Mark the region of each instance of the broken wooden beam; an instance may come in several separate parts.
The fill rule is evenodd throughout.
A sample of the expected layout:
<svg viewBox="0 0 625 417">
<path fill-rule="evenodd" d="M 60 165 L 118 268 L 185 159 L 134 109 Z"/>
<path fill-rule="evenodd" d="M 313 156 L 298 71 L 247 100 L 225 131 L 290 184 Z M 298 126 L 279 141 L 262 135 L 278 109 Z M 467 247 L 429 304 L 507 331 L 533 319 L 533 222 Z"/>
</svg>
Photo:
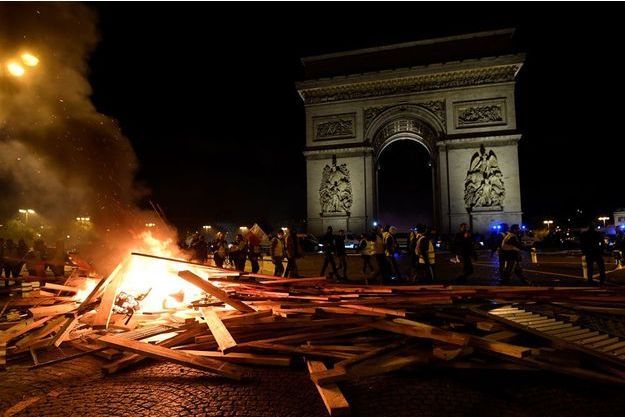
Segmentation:
<svg viewBox="0 0 625 417">
<path fill-rule="evenodd" d="M 177 274 L 182 278 L 209 294 L 217 298 L 221 301 L 242 312 L 246 313 L 255 312 L 256 310 L 239 300 L 231 298 L 226 292 L 195 274 L 189 271 L 181 271 Z"/>
<path fill-rule="evenodd" d="M 350 408 L 349 404 L 337 385 L 335 384 L 329 384 L 325 386 L 315 383 L 315 385 L 324 404 L 328 412 L 331 417 L 340 416 L 348 416 L 350 413 Z M 307 360 L 306 362 L 309 373 L 311 374 L 322 372 L 327 370 L 326 366 L 321 361 Z"/>
<path fill-rule="evenodd" d="M 201 357 L 163 347 L 157 345 L 153 345 L 117 336 L 108 335 L 101 337 L 98 341 L 106 345 L 117 348 L 121 350 L 128 351 L 159 360 L 163 360 L 220 375 L 230 379 L 241 380 L 243 376 L 243 370 L 237 366 L 214 359 Z"/>
</svg>

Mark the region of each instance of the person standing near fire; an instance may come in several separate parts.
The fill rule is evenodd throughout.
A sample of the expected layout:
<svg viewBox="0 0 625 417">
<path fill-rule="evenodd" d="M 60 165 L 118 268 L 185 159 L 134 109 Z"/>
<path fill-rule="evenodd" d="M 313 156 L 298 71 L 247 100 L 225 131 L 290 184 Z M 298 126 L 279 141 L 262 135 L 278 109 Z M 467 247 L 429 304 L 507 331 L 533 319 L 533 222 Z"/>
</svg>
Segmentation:
<svg viewBox="0 0 625 417">
<path fill-rule="evenodd" d="M 284 271 L 283 260 L 285 256 L 285 250 L 284 231 L 279 229 L 276 236 L 272 239 L 270 249 L 270 255 L 274 264 L 274 276 L 282 277 Z"/>
<path fill-rule="evenodd" d="M 247 242 L 244 238 L 242 234 L 237 234 L 237 235 L 230 249 L 230 256 L 235 266 L 235 269 L 239 271 L 244 271 L 247 253 Z"/>
<path fill-rule="evenodd" d="M 285 251 L 287 259 L 287 264 L 286 269 L 284 275 L 285 277 L 298 278 L 300 277 L 298 272 L 297 263 L 297 259 L 301 256 L 301 252 L 298 241 L 296 228 L 292 226 L 288 228 L 287 233 L 285 237 Z"/>
<path fill-rule="evenodd" d="M 423 271 L 423 275 L 425 282 L 432 282 L 435 278 L 435 273 L 434 269 L 435 265 L 435 251 L 433 241 L 433 232 L 428 232 L 424 224 L 417 227 L 417 240 L 415 248 L 415 253 L 418 259 L 418 267 Z"/>
<path fill-rule="evenodd" d="M 261 239 L 254 233 L 250 231 L 246 237 L 247 241 L 248 255 L 251 265 L 251 269 L 252 273 L 258 273 L 260 269 L 259 260 L 261 252 Z"/>
<path fill-rule="evenodd" d="M 336 255 L 339 263 L 337 269 L 341 271 L 341 276 L 337 275 L 337 279 L 340 281 L 348 281 L 347 274 L 347 255 L 345 245 L 345 231 L 341 229 L 338 234 L 335 238 L 335 245 Z"/>
<path fill-rule="evenodd" d="M 0 277 L 5 269 L 5 243 L 3 238 L 0 238 Z M 7 268 L 7 272 L 5 274 L 5 286 L 9 286 L 9 273 Z"/>
<path fill-rule="evenodd" d="M 223 232 L 218 232 L 215 239 L 212 243 L 213 258 L 216 266 L 219 268 L 223 268 L 224 263 L 226 259 L 228 252 L 228 248 L 226 240 Z"/>
</svg>

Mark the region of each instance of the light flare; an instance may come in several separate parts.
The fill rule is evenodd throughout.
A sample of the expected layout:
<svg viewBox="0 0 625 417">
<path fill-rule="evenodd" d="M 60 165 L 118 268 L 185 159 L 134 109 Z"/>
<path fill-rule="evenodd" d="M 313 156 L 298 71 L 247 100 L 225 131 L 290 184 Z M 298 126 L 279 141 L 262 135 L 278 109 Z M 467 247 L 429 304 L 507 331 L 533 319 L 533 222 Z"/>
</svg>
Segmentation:
<svg viewBox="0 0 625 417">
<path fill-rule="evenodd" d="M 9 73 L 13 76 L 17 77 L 21 77 L 25 74 L 25 70 L 22 65 L 16 62 L 12 61 L 6 64 L 6 66 Z"/>
<path fill-rule="evenodd" d="M 34 67 L 38 65 L 39 61 L 39 58 L 34 55 L 27 52 L 21 55 L 21 59 L 25 66 Z"/>
</svg>

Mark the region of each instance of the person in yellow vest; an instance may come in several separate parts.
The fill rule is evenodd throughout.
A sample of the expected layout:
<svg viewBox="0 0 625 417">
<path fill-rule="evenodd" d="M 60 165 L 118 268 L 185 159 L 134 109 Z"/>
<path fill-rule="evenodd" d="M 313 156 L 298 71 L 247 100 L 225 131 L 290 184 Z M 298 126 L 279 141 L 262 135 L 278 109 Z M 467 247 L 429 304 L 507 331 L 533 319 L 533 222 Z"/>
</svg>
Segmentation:
<svg viewBox="0 0 625 417">
<path fill-rule="evenodd" d="M 362 261 L 362 272 L 365 277 L 368 273 L 367 268 L 371 272 L 376 271 L 372 263 L 371 259 L 375 252 L 375 239 L 371 235 L 367 234 L 363 234 L 361 237 L 358 250 L 359 249 Z"/>
<path fill-rule="evenodd" d="M 419 226 L 417 229 L 417 233 L 416 237 L 417 239 L 415 251 L 416 257 L 417 255 L 419 269 L 423 271 L 424 280 L 427 282 L 433 281 L 435 277 L 434 268 L 436 262 L 435 259 L 435 252 L 434 245 L 432 241 L 432 237 L 430 233 L 427 233 L 425 226 Z"/>
<path fill-rule="evenodd" d="M 285 256 L 285 252 L 284 231 L 279 229 L 276 236 L 272 239 L 271 244 L 270 251 L 270 255 L 274 264 L 274 276 L 282 276 L 284 272 L 283 260 Z"/>
<path fill-rule="evenodd" d="M 374 242 L 373 249 L 373 255 L 376 261 L 374 266 L 376 267 L 374 271 L 370 277 L 372 280 L 376 280 L 380 284 L 387 279 L 388 275 L 388 267 L 385 256 L 384 235 L 381 228 L 377 227 L 374 232 L 372 238 Z"/>
</svg>

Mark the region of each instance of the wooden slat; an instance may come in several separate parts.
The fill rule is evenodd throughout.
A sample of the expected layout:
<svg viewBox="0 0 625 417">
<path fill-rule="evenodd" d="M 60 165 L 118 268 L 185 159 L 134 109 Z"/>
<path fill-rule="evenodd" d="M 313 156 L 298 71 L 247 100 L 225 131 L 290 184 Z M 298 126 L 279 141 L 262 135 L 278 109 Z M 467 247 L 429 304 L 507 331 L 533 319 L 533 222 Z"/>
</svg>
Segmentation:
<svg viewBox="0 0 625 417">
<path fill-rule="evenodd" d="M 77 308 L 76 303 L 71 303 L 57 304 L 57 305 L 38 307 L 34 307 L 29 309 L 35 319 L 56 315 L 65 314 Z"/>
<path fill-rule="evenodd" d="M 517 358 L 523 358 L 531 355 L 531 348 L 509 344 L 508 343 L 492 341 L 487 339 L 475 336 L 470 337 L 469 345 L 477 348 Z"/>
<path fill-rule="evenodd" d="M 612 351 L 614 351 L 620 348 L 624 348 L 625 346 L 625 340 L 623 341 L 621 341 L 612 345 L 607 346 L 603 347 L 600 349 L 599 350 L 605 353 L 609 353 Z"/>
<path fill-rule="evenodd" d="M 211 372 L 235 380 L 241 380 L 243 375 L 242 369 L 235 365 L 229 364 L 215 359 L 199 357 L 160 346 L 145 343 L 117 336 L 108 335 L 100 338 L 99 342 L 122 350 L 136 353 L 145 356 L 160 360 L 164 360 L 197 369 Z"/>
<path fill-rule="evenodd" d="M 574 342 L 578 340 L 581 340 L 593 337 L 599 335 L 599 331 L 589 331 L 589 332 L 573 336 L 564 337 L 563 339 L 569 342 Z"/>
<path fill-rule="evenodd" d="M 591 345 L 585 346 L 591 349 L 597 349 L 606 346 L 612 345 L 619 341 L 619 337 L 614 337 L 593 343 L 589 344 Z"/>
<path fill-rule="evenodd" d="M 218 345 L 220 350 L 224 350 L 231 347 L 236 346 L 237 343 L 232 336 L 226 327 L 223 323 L 218 316 L 215 311 L 202 307 L 200 310 L 204 319 L 215 339 Z"/>
<path fill-rule="evenodd" d="M 48 289 L 60 291 L 63 291 L 77 293 L 80 289 L 75 287 L 70 286 L 62 285 L 46 282 L 43 288 Z"/>
<path fill-rule="evenodd" d="M 324 386 L 314 383 L 328 412 L 331 417 L 338 416 L 346 416 L 350 414 L 350 408 L 349 404 L 336 384 L 329 384 Z M 326 371 L 327 369 L 323 362 L 311 360 L 307 360 L 306 362 L 310 374 Z"/>
<path fill-rule="evenodd" d="M 587 334 L 591 332 L 591 330 L 587 328 L 582 328 L 578 330 L 573 330 L 569 331 L 559 334 L 554 337 L 561 339 L 566 339 L 567 337 L 571 337 L 583 334 Z"/>
<path fill-rule="evenodd" d="M 582 345 L 586 345 L 590 343 L 597 342 L 609 338 L 609 334 L 600 334 L 600 335 L 586 339 L 576 341 L 577 344 Z"/>
<path fill-rule="evenodd" d="M 564 328 L 555 330 L 551 330 L 545 331 L 545 333 L 551 336 L 556 337 L 560 337 L 561 334 L 563 334 L 581 330 L 583 330 L 581 327 L 577 326 L 573 326 L 569 328 Z"/>
<path fill-rule="evenodd" d="M 382 320 L 367 324 L 373 328 L 409 336 L 441 341 L 455 345 L 462 346 L 466 345 L 469 340 L 469 336 L 462 334 L 443 330 L 426 324 L 404 319 L 396 319 L 391 322 Z"/>
<path fill-rule="evenodd" d="M 125 262 L 120 263 L 116 269 L 112 272 L 106 280 L 102 288 L 104 292 L 91 325 L 95 329 L 100 329 L 107 328 L 109 323 L 112 312 L 112 308 L 118 293 L 119 288 L 123 280 L 123 272 L 126 270 L 127 260 L 123 261 Z"/>
<path fill-rule="evenodd" d="M 506 330 L 494 333 L 484 336 L 484 339 L 495 341 L 505 342 L 513 338 L 518 336 L 518 333 L 517 333 L 510 331 L 504 331 Z"/>
<path fill-rule="evenodd" d="M 241 301 L 232 298 L 224 291 L 190 271 L 181 271 L 177 274 L 182 278 L 211 295 L 217 298 L 221 301 L 242 312 L 246 313 L 255 312 L 256 310 Z"/>
<path fill-rule="evenodd" d="M 261 365 L 278 366 L 283 366 L 288 367 L 291 363 L 291 358 L 287 356 L 261 355 L 250 353 L 233 353 L 225 354 L 222 352 L 214 351 L 188 350 L 180 349 L 176 351 L 192 354 L 196 356 L 207 357 L 216 359 L 232 363 Z"/>
<path fill-rule="evenodd" d="M 572 327 L 572 324 L 568 324 L 563 322 L 555 322 L 551 323 L 539 326 L 531 326 L 532 329 L 542 332 L 549 330 L 568 328 Z"/>
</svg>

